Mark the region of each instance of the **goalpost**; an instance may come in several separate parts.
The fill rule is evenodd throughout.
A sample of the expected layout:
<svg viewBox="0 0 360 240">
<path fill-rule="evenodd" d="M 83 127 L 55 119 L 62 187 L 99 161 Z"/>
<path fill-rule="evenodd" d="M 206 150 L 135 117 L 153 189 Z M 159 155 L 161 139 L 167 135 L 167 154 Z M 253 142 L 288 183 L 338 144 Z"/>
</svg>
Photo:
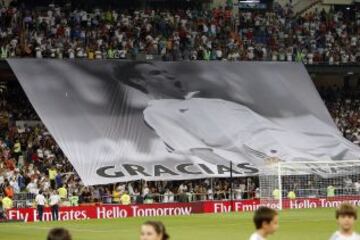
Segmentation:
<svg viewBox="0 0 360 240">
<path fill-rule="evenodd" d="M 299 203 L 303 206 L 314 207 L 334 206 L 344 201 L 350 201 L 355 202 L 360 206 L 360 160 L 321 161 L 282 162 L 274 159 L 259 169 L 260 204 L 274 208 L 280 209 L 287 208 L 295 208 Z"/>
</svg>

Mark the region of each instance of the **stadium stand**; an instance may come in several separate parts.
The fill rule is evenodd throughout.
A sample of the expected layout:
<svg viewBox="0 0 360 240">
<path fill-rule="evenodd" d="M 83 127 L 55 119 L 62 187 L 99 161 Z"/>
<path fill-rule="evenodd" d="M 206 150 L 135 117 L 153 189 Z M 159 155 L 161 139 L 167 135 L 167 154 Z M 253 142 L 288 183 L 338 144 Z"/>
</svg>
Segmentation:
<svg viewBox="0 0 360 240">
<path fill-rule="evenodd" d="M 169 61 L 188 60 L 249 60 L 296 61 L 308 64 L 354 64 L 360 62 L 360 45 L 359 41 L 360 21 L 360 11 L 350 11 L 344 10 L 336 11 L 332 8 L 328 11 L 316 9 L 303 15 L 294 14 L 292 5 L 284 5 L 274 4 L 273 10 L 258 12 L 258 11 L 234 13 L 230 7 L 219 7 L 208 11 L 190 10 L 167 11 L 161 10 L 137 10 L 131 11 L 111 10 L 96 8 L 91 11 L 80 9 L 73 9 L 68 5 L 59 6 L 52 4 L 47 7 L 30 9 L 19 4 L 8 7 L 0 6 L 0 35 L 1 57 L 76 58 L 101 59 L 136 59 L 140 54 L 152 59 L 161 59 Z"/>
<path fill-rule="evenodd" d="M 316 11 L 300 16 L 294 13 L 290 5 L 281 6 L 276 4 L 272 11 L 258 12 L 240 12 L 238 16 L 234 15 L 230 8 L 215 8 L 210 11 L 186 10 L 171 11 L 147 10 L 124 11 L 97 9 L 89 11 L 79 9 L 75 10 L 66 5 L 61 6 L 53 5 L 43 8 L 29 9 L 19 5 L 6 6 L 0 4 L 0 55 L 2 59 L 16 57 L 108 59 L 135 59 L 140 55 L 150 56 L 151 59 L 162 59 L 168 61 L 197 60 L 297 61 L 307 64 L 360 64 L 360 11 L 353 10 L 350 15 L 342 11 Z M 18 84 L 8 81 L 0 93 L 0 195 L 12 195 L 16 206 L 31 206 L 34 197 L 40 189 L 48 191 L 52 188 L 61 189 L 68 205 L 99 202 L 108 203 L 121 203 L 121 193 L 126 189 L 132 197 L 132 202 L 162 202 L 204 200 L 229 198 L 229 181 L 220 179 L 170 182 L 135 182 L 108 186 L 84 187 L 76 173 L 54 140 L 41 122 Z M 359 95 L 331 89 L 320 91 L 337 125 L 346 138 L 360 146 L 360 116 L 358 112 L 360 106 Z M 235 194 L 237 199 L 256 197 L 258 184 L 255 178 L 235 179 Z M 25 121 L 32 124 L 15 125 L 15 121 Z"/>
<path fill-rule="evenodd" d="M 127 190 L 132 197 L 132 201 L 149 203 L 156 202 L 168 202 L 179 201 L 183 202 L 203 200 L 222 199 L 229 199 L 230 183 L 228 179 L 198 180 L 194 181 L 144 182 L 137 181 L 125 184 L 120 184 L 92 187 L 84 187 L 76 173 L 52 137 L 39 119 L 18 83 L 14 81 L 6 81 L 4 91 L 1 95 L 0 127 L 1 131 L 0 140 L 0 192 L 6 196 L 10 192 L 14 198 L 14 205 L 20 207 L 31 206 L 34 197 L 41 188 L 48 192 L 52 188 L 66 188 L 65 197 L 67 205 L 74 205 L 98 202 L 109 203 L 121 203 L 120 198 L 123 191 Z M 360 117 L 358 111 L 360 105 L 359 96 L 356 91 L 347 91 L 334 88 L 320 89 L 320 93 L 324 99 L 337 125 L 346 138 L 360 146 Z M 234 179 L 234 199 L 245 199 L 257 197 L 258 192 L 258 185 L 257 178 L 250 178 L 243 179 Z M 8 193 L 4 189 L 11 189 Z M 19 124 L 22 120 L 25 124 Z"/>
</svg>

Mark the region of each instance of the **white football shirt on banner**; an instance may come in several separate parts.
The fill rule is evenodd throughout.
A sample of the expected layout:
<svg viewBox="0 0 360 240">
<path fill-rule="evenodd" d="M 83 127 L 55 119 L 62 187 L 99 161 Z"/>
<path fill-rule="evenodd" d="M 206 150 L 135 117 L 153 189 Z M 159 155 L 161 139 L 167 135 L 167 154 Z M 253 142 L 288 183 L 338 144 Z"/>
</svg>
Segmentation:
<svg viewBox="0 0 360 240">
<path fill-rule="evenodd" d="M 341 138 L 323 135 L 314 135 L 304 132 L 288 130 L 265 118 L 245 106 L 232 102 L 219 99 L 194 98 L 186 100 L 163 99 L 150 101 L 149 105 L 144 111 L 144 119 L 166 144 L 176 151 L 183 152 L 191 152 L 199 157 L 198 153 L 206 153 L 198 149 L 210 149 L 219 156 L 219 162 L 226 160 L 236 162 L 236 159 L 227 159 L 223 152 L 237 153 L 245 158 L 245 154 L 249 155 L 252 162 L 256 165 L 263 165 L 266 158 L 275 156 L 284 161 L 291 161 L 304 159 L 315 160 L 320 158 L 325 159 L 327 155 L 320 155 L 329 146 L 334 146 L 331 153 L 334 154 L 341 154 L 342 148 L 335 146 Z M 313 119 L 313 124 L 331 130 L 331 128 L 316 119 Z M 208 150 L 204 160 L 212 158 Z"/>
</svg>

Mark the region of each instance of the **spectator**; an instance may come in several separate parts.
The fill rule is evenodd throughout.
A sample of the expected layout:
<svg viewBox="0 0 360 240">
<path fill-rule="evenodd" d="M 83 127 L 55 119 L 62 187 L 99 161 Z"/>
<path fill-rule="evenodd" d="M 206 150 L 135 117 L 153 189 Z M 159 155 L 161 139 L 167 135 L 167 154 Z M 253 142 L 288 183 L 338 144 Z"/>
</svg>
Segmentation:
<svg viewBox="0 0 360 240">
<path fill-rule="evenodd" d="M 23 177 L 23 173 L 22 171 L 18 172 L 17 170 L 18 174 L 16 176 L 17 182 L 19 189 L 19 191 L 24 191 L 25 187 L 26 187 L 25 180 L 24 175 Z"/>
<path fill-rule="evenodd" d="M 66 184 L 62 185 L 57 189 L 59 190 L 57 190 L 61 200 L 63 201 L 64 200 L 68 198 L 68 192 L 66 186 Z"/>
<path fill-rule="evenodd" d="M 48 171 L 49 178 L 50 182 L 50 186 L 52 189 L 56 189 L 56 183 L 55 179 L 57 175 L 57 171 L 54 165 L 50 167 Z"/>
<path fill-rule="evenodd" d="M 296 196 L 295 191 L 292 190 L 288 192 L 287 199 L 288 197 L 291 201 L 292 200 L 296 199 Z"/>
<path fill-rule="evenodd" d="M 0 31 L 0 58 L 13 57 L 64 58 L 83 58 L 94 59 L 113 58 L 122 59 L 141 55 L 158 57 L 168 61 L 185 60 L 245 60 L 302 61 L 309 64 L 324 62 L 331 64 L 351 64 L 359 62 L 359 22 L 351 19 L 358 19 L 357 9 L 346 13 L 346 18 L 343 11 L 314 11 L 301 16 L 294 13 L 290 5 L 282 7 L 274 2 L 274 7 L 265 11 L 248 12 L 242 11 L 236 15 L 229 9 L 216 8 L 212 10 L 204 10 L 200 13 L 193 14 L 179 10 L 175 12 L 165 11 L 151 11 L 146 10 L 136 11 L 104 11 L 100 9 L 92 12 L 81 9 L 77 10 L 65 10 L 64 6 L 50 6 L 44 9 L 32 9 L 26 12 L 22 9 L 17 9 L 19 14 L 10 7 L 6 9 L 7 15 L 0 15 L 0 21 L 6 24 Z M 219 12 L 224 12 L 223 17 L 219 17 Z M 52 16 L 48 17 L 48 12 L 53 12 Z M 24 23 L 25 28 L 21 27 L 19 23 Z"/>
<path fill-rule="evenodd" d="M 17 139 L 13 147 L 13 150 L 15 158 L 18 160 L 18 159 L 21 154 L 21 145 L 19 140 Z"/>
<path fill-rule="evenodd" d="M 112 202 L 116 204 L 119 204 L 120 203 L 120 199 L 121 195 L 120 187 L 118 187 L 114 189 L 112 193 Z"/>
<path fill-rule="evenodd" d="M 2 220 L 6 219 L 6 211 L 3 206 L 2 200 L 0 198 L 0 221 L 4 221 Z"/>
<path fill-rule="evenodd" d="M 359 179 L 354 183 L 354 187 L 356 194 L 359 194 L 360 192 L 360 179 Z"/>
<path fill-rule="evenodd" d="M 12 198 L 11 198 L 7 196 L 6 196 L 1 199 L 2 205 L 2 207 L 5 211 L 9 209 L 13 208 L 13 203 Z"/>
<path fill-rule="evenodd" d="M 90 191 L 87 187 L 85 187 L 82 192 L 81 195 L 81 202 L 84 203 L 91 203 L 92 201 L 92 195 Z"/>
<path fill-rule="evenodd" d="M 335 195 L 335 187 L 333 185 L 329 185 L 327 188 L 327 197 L 334 197 Z"/>
<path fill-rule="evenodd" d="M 70 206 L 78 206 L 79 204 L 79 197 L 75 194 L 77 193 L 73 193 L 69 198 Z"/>
<path fill-rule="evenodd" d="M 26 188 L 26 189 L 28 192 L 33 194 L 36 195 L 39 193 L 39 187 L 38 189 L 37 178 L 36 180 L 35 178 L 31 180 L 28 184 Z"/>
<path fill-rule="evenodd" d="M 4 191 L 5 192 L 5 196 L 11 198 L 15 197 L 14 196 L 14 191 L 11 185 L 9 184 L 11 183 L 7 183 Z"/>
<path fill-rule="evenodd" d="M 130 205 L 131 203 L 131 198 L 128 193 L 127 191 L 124 191 L 121 196 L 120 201 L 122 205 Z"/>
<path fill-rule="evenodd" d="M 60 172 L 58 172 L 55 178 L 55 184 L 57 188 L 58 188 L 63 185 L 62 176 Z"/>
<path fill-rule="evenodd" d="M 167 188 L 164 194 L 163 202 L 165 203 L 169 203 L 174 202 L 174 195 L 172 191 L 168 188 Z"/>
</svg>

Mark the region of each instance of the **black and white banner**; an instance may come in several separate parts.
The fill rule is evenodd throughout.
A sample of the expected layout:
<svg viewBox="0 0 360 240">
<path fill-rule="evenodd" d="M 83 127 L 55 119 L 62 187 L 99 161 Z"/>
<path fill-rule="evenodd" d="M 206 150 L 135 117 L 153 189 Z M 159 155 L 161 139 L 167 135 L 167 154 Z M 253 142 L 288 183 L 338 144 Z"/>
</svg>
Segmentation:
<svg viewBox="0 0 360 240">
<path fill-rule="evenodd" d="M 228 177 L 230 173 L 230 162 L 233 162 L 234 176 L 257 174 L 257 166 L 263 165 L 268 159 L 277 158 L 286 161 L 359 159 L 360 149 L 343 138 L 333 122 L 303 65 L 294 63 L 214 62 L 150 62 L 63 60 L 25 59 L 9 59 L 9 63 L 38 114 L 86 184 L 100 184 L 140 179 L 152 180 L 181 179 L 189 179 L 209 177 Z"/>
</svg>

